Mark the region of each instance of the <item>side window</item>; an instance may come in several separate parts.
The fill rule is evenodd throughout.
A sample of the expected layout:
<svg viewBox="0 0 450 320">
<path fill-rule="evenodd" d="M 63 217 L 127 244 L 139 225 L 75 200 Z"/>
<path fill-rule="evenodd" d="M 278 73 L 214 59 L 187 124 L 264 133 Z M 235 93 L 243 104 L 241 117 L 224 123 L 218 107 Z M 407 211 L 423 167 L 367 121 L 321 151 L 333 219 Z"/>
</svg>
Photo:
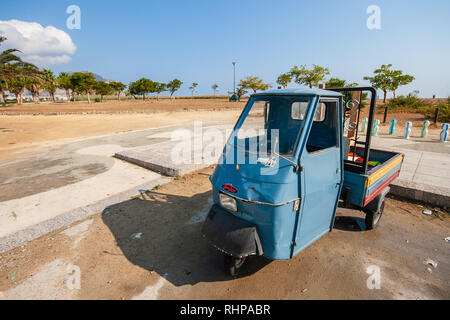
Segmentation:
<svg viewBox="0 0 450 320">
<path fill-rule="evenodd" d="M 311 128 L 310 134 L 308 138 L 306 147 L 308 152 L 314 152 L 339 146 L 338 141 L 339 130 L 338 123 L 338 103 L 333 101 L 326 101 L 324 102 L 320 102 L 318 106 L 314 117 L 314 121 Z"/>
<path fill-rule="evenodd" d="M 306 116 L 307 106 L 308 108 L 308 102 L 293 102 L 291 108 L 291 118 L 295 120 L 304 120 Z M 314 116 L 314 121 L 317 122 L 321 122 L 325 120 L 326 110 L 326 104 L 322 102 L 321 101 L 317 107 L 316 112 Z"/>
<path fill-rule="evenodd" d="M 304 120 L 306 115 L 306 111 L 308 106 L 308 102 L 293 102 L 291 108 L 291 118 L 295 120 Z"/>
</svg>

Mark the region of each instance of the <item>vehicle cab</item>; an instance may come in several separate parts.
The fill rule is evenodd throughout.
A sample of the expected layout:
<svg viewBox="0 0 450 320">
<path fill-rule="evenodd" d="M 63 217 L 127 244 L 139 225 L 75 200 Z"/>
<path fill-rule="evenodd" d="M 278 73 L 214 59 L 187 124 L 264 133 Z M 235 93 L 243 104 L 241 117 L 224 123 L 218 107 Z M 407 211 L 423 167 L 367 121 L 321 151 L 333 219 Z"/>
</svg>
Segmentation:
<svg viewBox="0 0 450 320">
<path fill-rule="evenodd" d="M 288 259 L 298 253 L 332 229 L 338 203 L 344 183 L 344 152 L 346 163 L 350 144 L 348 139 L 343 139 L 345 107 L 342 94 L 337 91 L 304 88 L 289 90 L 276 90 L 253 94 L 249 99 L 228 140 L 211 179 L 214 203 L 203 225 L 202 234 L 212 245 L 225 254 L 225 266 L 232 275 L 242 265 L 248 255 L 263 255 L 270 259 Z M 364 150 L 353 150 L 355 154 L 363 152 Z M 350 192 L 351 188 L 347 188 L 348 195 L 356 195 Z M 358 177 L 366 173 L 358 172 Z M 372 102 L 376 99 L 373 93 Z"/>
</svg>

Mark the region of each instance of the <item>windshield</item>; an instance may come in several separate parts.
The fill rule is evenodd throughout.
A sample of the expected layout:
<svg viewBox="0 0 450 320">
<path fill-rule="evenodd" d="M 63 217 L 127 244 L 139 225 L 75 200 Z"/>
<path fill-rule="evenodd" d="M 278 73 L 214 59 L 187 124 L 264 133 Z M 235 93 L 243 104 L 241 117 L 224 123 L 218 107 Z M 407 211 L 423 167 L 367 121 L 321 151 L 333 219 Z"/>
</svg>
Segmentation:
<svg viewBox="0 0 450 320">
<path fill-rule="evenodd" d="M 259 155 L 270 154 L 278 154 L 287 157 L 293 157 L 296 143 L 299 133 L 303 126 L 310 100 L 308 97 L 294 96 L 264 96 L 260 97 L 252 97 L 249 101 L 246 108 L 243 113 L 243 118 L 238 123 L 230 137 L 229 144 L 250 153 L 254 153 Z"/>
</svg>

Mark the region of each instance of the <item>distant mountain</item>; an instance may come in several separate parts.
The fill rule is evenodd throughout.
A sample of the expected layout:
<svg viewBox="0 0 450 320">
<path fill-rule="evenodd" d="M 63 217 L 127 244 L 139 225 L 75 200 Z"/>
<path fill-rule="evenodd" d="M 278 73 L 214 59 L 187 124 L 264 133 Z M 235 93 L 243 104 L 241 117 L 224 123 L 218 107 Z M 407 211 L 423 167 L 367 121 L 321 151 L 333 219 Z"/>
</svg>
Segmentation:
<svg viewBox="0 0 450 320">
<path fill-rule="evenodd" d="M 107 79 L 102 77 L 101 75 L 91 72 L 95 77 L 97 81 L 109 82 L 114 80 L 111 79 Z M 90 71 L 83 70 L 85 71 L 80 71 L 78 72 L 89 73 Z M 69 75 L 71 75 L 75 72 L 69 72 L 68 71 Z"/>
</svg>

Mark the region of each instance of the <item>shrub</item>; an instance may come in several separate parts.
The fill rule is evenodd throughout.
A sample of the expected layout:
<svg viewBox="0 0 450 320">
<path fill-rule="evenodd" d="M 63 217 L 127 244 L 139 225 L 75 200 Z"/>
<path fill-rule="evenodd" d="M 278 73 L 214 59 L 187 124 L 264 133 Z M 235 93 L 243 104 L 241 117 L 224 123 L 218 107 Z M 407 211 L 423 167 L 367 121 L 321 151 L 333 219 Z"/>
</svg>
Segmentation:
<svg viewBox="0 0 450 320">
<path fill-rule="evenodd" d="M 96 102 L 101 102 L 101 99 L 97 97 L 93 100 Z"/>
<path fill-rule="evenodd" d="M 432 105 L 424 106 L 419 108 L 418 112 L 424 114 L 427 119 L 434 119 L 435 112 L 436 108 L 440 108 L 439 109 L 438 121 L 443 122 L 450 122 L 450 97 L 449 97 L 446 102 L 440 102 L 436 105 Z"/>
<path fill-rule="evenodd" d="M 399 112 L 403 111 L 414 112 L 419 112 L 419 109 L 422 108 L 431 106 L 431 104 L 425 102 L 417 97 L 417 93 L 415 92 L 411 93 L 406 96 L 400 96 L 396 98 L 390 100 L 386 105 L 389 109 L 389 111 Z"/>
</svg>

